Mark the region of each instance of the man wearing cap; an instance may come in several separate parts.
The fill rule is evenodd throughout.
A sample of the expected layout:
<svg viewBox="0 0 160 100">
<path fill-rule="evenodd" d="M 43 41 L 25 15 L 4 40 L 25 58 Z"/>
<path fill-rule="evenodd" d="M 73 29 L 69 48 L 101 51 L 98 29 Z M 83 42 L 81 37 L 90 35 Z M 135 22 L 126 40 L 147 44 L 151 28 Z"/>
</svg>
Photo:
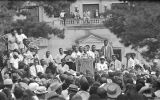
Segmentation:
<svg viewBox="0 0 160 100">
<path fill-rule="evenodd" d="M 113 70 L 120 71 L 122 67 L 122 66 L 121 62 L 117 59 L 116 55 L 112 55 L 112 62 L 110 64 L 110 69 Z"/>
<path fill-rule="evenodd" d="M 5 79 L 3 83 L 4 85 L 4 89 L 1 91 L 4 92 L 9 100 L 13 99 L 14 97 L 14 95 L 12 89 L 13 83 L 11 79 Z"/>
<path fill-rule="evenodd" d="M 109 71 L 108 70 L 108 66 L 105 62 L 105 57 L 103 55 L 100 59 L 100 62 L 96 64 L 95 69 L 99 72 Z"/>
</svg>

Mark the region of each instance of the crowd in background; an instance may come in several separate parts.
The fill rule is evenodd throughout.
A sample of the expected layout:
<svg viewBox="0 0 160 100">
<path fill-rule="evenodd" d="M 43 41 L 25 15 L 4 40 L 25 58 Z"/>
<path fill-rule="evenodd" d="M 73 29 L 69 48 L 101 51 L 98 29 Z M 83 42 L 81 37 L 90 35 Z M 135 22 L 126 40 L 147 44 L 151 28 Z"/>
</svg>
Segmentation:
<svg viewBox="0 0 160 100">
<path fill-rule="evenodd" d="M 4 37 L 7 43 L 7 50 L 2 53 L 1 60 L 1 72 L 0 76 L 1 80 L 0 89 L 0 100 L 154 100 L 160 100 L 160 82 L 159 67 L 158 63 L 160 62 L 158 58 L 154 60 L 154 66 L 147 66 L 143 64 L 135 57 L 137 55 L 134 53 L 128 54 L 127 57 L 128 60 L 127 65 L 122 65 L 121 61 L 117 59 L 117 55 L 113 54 L 113 49 L 107 40 L 104 41 L 104 45 L 100 51 L 97 51 L 95 44 L 91 46 L 87 45 L 83 47 L 74 45 L 71 50 L 69 50 L 65 55 L 63 48 L 59 48 L 59 53 L 56 55 L 51 55 L 50 51 L 46 51 L 46 53 L 41 59 L 38 54 L 39 47 L 32 45 L 27 37 L 23 32 L 23 29 L 17 28 L 18 29 L 13 29 Z M 93 59 L 94 75 L 87 69 L 85 73 L 77 72 L 76 69 L 76 60 L 81 58 L 82 59 Z"/>
</svg>

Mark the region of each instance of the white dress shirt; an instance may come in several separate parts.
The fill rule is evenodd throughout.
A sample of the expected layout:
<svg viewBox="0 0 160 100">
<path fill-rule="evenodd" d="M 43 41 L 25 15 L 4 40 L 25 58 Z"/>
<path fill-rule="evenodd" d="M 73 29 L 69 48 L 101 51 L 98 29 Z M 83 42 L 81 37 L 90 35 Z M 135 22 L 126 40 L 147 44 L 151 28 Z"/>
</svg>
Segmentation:
<svg viewBox="0 0 160 100">
<path fill-rule="evenodd" d="M 61 59 L 62 59 L 67 55 L 65 54 L 58 54 L 55 58 L 56 63 L 60 64 L 61 63 Z"/>
<path fill-rule="evenodd" d="M 36 74 L 40 72 L 44 73 L 44 70 L 42 66 L 40 65 L 35 65 L 37 66 L 33 65 L 30 67 L 30 74 L 35 77 L 38 75 Z"/>
<path fill-rule="evenodd" d="M 128 65 L 127 63 L 128 68 L 134 68 L 135 66 L 135 62 L 131 57 L 128 61 Z"/>
<path fill-rule="evenodd" d="M 117 71 L 121 70 L 122 66 L 121 62 L 120 61 L 116 59 L 115 61 L 112 61 L 110 65 L 111 65 L 111 69 L 113 70 L 117 70 Z"/>
<path fill-rule="evenodd" d="M 101 64 L 103 63 L 97 63 L 95 67 L 97 70 L 97 71 L 101 71 L 108 70 L 108 65 L 105 63 Z"/>
<path fill-rule="evenodd" d="M 61 64 L 57 66 L 57 71 L 60 72 L 65 73 L 63 72 L 69 71 L 69 67 L 66 63 L 63 67 Z"/>
<path fill-rule="evenodd" d="M 82 56 L 82 52 L 81 54 L 78 50 L 78 52 L 72 52 L 71 57 L 75 59 Z"/>
<path fill-rule="evenodd" d="M 89 50 L 87 53 L 88 55 L 94 59 L 95 57 L 95 56 L 94 52 L 93 52 Z"/>
<path fill-rule="evenodd" d="M 10 61 L 11 65 L 12 64 L 15 69 L 18 69 L 19 67 L 19 63 L 20 59 L 18 57 L 17 59 L 11 58 Z"/>
</svg>

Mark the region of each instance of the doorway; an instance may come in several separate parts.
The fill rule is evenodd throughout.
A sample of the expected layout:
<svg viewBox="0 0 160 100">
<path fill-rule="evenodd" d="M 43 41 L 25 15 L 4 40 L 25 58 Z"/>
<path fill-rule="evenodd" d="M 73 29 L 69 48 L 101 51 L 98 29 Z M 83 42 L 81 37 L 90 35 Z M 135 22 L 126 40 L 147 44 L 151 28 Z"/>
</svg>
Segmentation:
<svg viewBox="0 0 160 100">
<path fill-rule="evenodd" d="M 113 51 L 115 55 L 116 55 L 118 60 L 121 61 L 122 61 L 122 50 L 120 49 L 115 48 L 117 49 L 115 49 L 114 47 Z"/>
<path fill-rule="evenodd" d="M 90 18 L 95 18 L 96 16 L 96 11 L 97 9 L 99 14 L 99 4 L 83 4 L 83 14 L 87 11 L 91 12 L 90 13 Z"/>
</svg>

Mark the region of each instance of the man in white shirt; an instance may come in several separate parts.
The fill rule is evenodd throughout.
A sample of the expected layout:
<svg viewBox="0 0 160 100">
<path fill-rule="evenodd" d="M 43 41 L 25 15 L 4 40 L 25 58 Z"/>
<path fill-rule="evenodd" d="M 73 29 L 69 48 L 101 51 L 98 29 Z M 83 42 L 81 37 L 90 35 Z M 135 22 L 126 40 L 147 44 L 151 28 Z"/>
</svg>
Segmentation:
<svg viewBox="0 0 160 100">
<path fill-rule="evenodd" d="M 24 56 L 24 63 L 27 65 L 34 62 L 31 60 L 33 59 L 33 55 L 29 49 L 23 54 Z"/>
<path fill-rule="evenodd" d="M 61 64 L 57 66 L 57 72 L 61 74 L 65 72 L 68 72 L 69 71 L 69 67 L 66 63 L 65 59 L 62 59 L 61 61 L 62 63 Z"/>
<path fill-rule="evenodd" d="M 94 51 L 93 53 L 90 49 L 90 46 L 88 45 L 86 45 L 87 50 L 87 54 L 92 58 L 95 59 L 95 56 Z"/>
<path fill-rule="evenodd" d="M 34 63 L 30 68 L 30 73 L 32 77 L 37 77 L 37 75 L 39 72 L 44 73 L 44 70 L 42 66 L 37 63 L 39 62 L 38 59 L 34 59 Z"/>
<path fill-rule="evenodd" d="M 122 65 L 120 61 L 117 59 L 116 55 L 112 55 L 112 62 L 110 64 L 111 67 L 109 68 L 112 70 L 120 71 L 122 69 Z"/>
<path fill-rule="evenodd" d="M 45 57 L 43 57 L 47 65 L 49 65 L 50 62 L 53 62 L 53 58 L 51 54 L 50 55 L 50 51 L 46 51 L 46 55 L 43 56 Z"/>
<path fill-rule="evenodd" d="M 79 51 L 82 55 L 83 52 L 83 49 L 85 49 L 81 46 L 79 46 Z"/>
<path fill-rule="evenodd" d="M 24 33 L 23 35 L 23 31 L 21 27 L 20 29 L 17 30 L 18 34 L 16 34 L 17 42 L 19 46 L 20 49 L 24 48 L 23 40 L 28 38 L 27 37 Z"/>
<path fill-rule="evenodd" d="M 82 58 L 89 59 L 87 58 L 92 58 L 92 57 L 87 51 L 87 46 L 85 46 L 84 49 L 84 51 L 81 57 Z"/>
<path fill-rule="evenodd" d="M 19 68 L 19 64 L 20 60 L 18 54 L 19 53 L 14 53 L 12 58 L 10 60 L 11 67 L 13 70 L 17 70 Z"/>
<path fill-rule="evenodd" d="M 64 10 L 62 10 L 62 12 L 60 14 L 61 19 L 64 21 L 64 26 L 65 24 L 65 14 L 66 14 Z"/>
<path fill-rule="evenodd" d="M 104 72 L 108 71 L 108 66 L 105 62 L 105 57 L 103 55 L 100 59 L 100 62 L 96 64 L 95 69 L 99 72 Z"/>
<path fill-rule="evenodd" d="M 131 54 L 127 54 L 127 58 L 128 62 L 127 65 L 127 69 L 134 69 L 135 65 L 135 61 L 132 59 Z"/>
<path fill-rule="evenodd" d="M 135 65 L 140 65 L 142 67 L 143 66 L 137 58 L 136 60 L 136 54 L 134 53 L 131 54 L 132 56 L 133 61 L 134 59 Z"/>
<path fill-rule="evenodd" d="M 92 45 L 92 51 L 94 54 L 94 56 L 97 63 L 98 61 L 99 57 L 99 53 L 100 52 L 96 51 L 96 46 L 94 45 Z"/>
<path fill-rule="evenodd" d="M 59 53 L 55 58 L 55 60 L 57 64 L 61 64 L 61 60 L 67 55 L 65 54 L 64 53 L 64 52 L 62 48 L 59 48 Z"/>
<path fill-rule="evenodd" d="M 79 57 L 81 57 L 82 54 L 78 51 L 78 47 L 77 46 L 73 46 L 73 51 L 71 55 L 72 58 L 75 59 Z"/>
</svg>

